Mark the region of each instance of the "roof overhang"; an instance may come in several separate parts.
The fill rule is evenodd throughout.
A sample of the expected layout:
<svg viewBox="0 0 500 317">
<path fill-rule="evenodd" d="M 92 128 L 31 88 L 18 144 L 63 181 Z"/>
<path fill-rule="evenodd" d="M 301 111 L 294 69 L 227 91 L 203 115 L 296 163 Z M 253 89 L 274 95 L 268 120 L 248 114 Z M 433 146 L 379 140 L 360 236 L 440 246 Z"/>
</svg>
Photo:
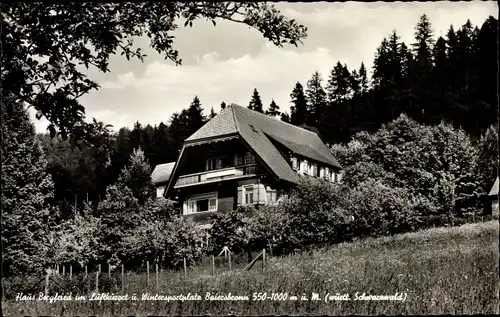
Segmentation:
<svg viewBox="0 0 500 317">
<path fill-rule="evenodd" d="M 240 138 L 238 133 L 233 133 L 233 134 L 214 137 L 202 138 L 194 140 L 186 141 L 184 144 L 185 147 L 189 147 L 199 145 L 214 143 L 227 141 L 229 140 L 238 139 Z"/>
</svg>

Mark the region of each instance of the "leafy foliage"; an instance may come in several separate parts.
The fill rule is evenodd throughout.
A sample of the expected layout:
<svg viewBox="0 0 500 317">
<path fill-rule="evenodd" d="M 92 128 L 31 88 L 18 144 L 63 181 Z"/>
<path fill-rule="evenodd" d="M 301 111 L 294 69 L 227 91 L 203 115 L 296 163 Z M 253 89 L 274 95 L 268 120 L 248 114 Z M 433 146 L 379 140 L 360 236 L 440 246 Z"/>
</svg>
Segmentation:
<svg viewBox="0 0 500 317">
<path fill-rule="evenodd" d="M 98 235 L 101 229 L 101 220 L 92 215 L 92 209 L 89 203 L 85 203 L 82 212 L 75 215 L 73 219 L 66 221 L 62 224 L 57 232 L 52 231 L 53 239 L 52 258 L 55 263 L 64 264 L 71 264 L 77 267 L 82 268 L 89 264 L 96 263 L 99 261 L 99 252 L 101 245 L 98 239 Z"/>
<path fill-rule="evenodd" d="M 142 224 L 125 236 L 123 243 L 124 249 L 124 256 L 128 267 L 136 267 L 142 264 L 146 261 L 160 263 L 162 267 L 177 268 L 183 266 L 183 259 L 186 258 L 187 264 L 194 264 L 203 254 L 201 245 L 203 234 L 200 229 L 196 227 L 192 221 L 178 216 L 174 216 L 167 221 L 143 221 Z"/>
<path fill-rule="evenodd" d="M 430 204 L 427 209 L 427 213 L 434 215 L 448 213 L 452 210 L 452 214 L 479 212 L 477 202 L 480 201 L 480 184 L 475 173 L 478 157 L 477 151 L 466 134 L 463 130 L 455 129 L 449 124 L 443 123 L 433 126 L 422 125 L 403 114 L 397 119 L 384 126 L 373 134 L 359 133 L 345 146 L 336 145 L 333 149 L 335 154 L 345 168 L 346 174 L 345 180 L 349 186 L 356 187 L 371 179 L 377 180 L 390 187 L 407 189 L 411 195 L 417 199 L 427 199 Z"/>
<path fill-rule="evenodd" d="M 492 125 L 485 132 L 481 137 L 479 141 L 478 147 L 479 155 L 477 167 L 477 174 L 481 181 L 483 190 L 486 192 L 490 190 L 495 180 L 498 175 L 498 170 L 499 166 L 498 159 L 499 155 L 498 148 L 498 144 L 499 140 L 497 128 Z"/>
<path fill-rule="evenodd" d="M 221 213 L 214 213 L 211 217 L 210 222 L 212 226 L 209 231 L 212 246 L 215 251 L 218 252 L 227 246 L 232 252 L 240 252 L 246 250 L 250 238 L 249 233 L 246 229 L 246 224 L 253 211 L 253 208 L 243 207 L 239 207 L 235 210 Z"/>
</svg>

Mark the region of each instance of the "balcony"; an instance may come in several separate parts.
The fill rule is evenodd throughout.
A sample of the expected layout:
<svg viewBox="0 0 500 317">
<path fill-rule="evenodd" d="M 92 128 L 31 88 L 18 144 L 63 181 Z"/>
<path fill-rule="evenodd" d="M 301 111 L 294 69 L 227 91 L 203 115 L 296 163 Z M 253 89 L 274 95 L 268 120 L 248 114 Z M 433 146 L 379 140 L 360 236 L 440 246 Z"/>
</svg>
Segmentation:
<svg viewBox="0 0 500 317">
<path fill-rule="evenodd" d="M 183 187 L 195 184 L 206 183 L 214 182 L 223 180 L 234 179 L 250 176 L 256 176 L 256 164 L 249 164 L 240 166 L 213 170 L 185 175 L 179 176 L 179 177 L 174 187 L 177 188 Z"/>
</svg>

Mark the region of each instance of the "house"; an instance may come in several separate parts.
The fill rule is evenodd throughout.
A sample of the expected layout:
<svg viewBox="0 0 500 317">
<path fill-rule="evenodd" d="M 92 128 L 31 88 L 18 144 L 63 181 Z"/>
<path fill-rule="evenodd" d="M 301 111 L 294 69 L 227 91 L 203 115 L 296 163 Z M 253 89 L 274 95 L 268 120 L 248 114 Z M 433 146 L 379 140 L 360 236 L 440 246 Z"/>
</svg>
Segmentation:
<svg viewBox="0 0 500 317">
<path fill-rule="evenodd" d="M 157 165 L 153 171 L 151 177 L 152 182 L 156 189 L 156 197 L 164 197 L 165 189 L 175 164 L 175 162 L 168 162 L 170 163 L 161 164 Z"/>
<path fill-rule="evenodd" d="M 489 203 L 491 203 L 491 213 L 494 217 L 499 215 L 499 199 L 498 201 L 499 193 L 499 177 L 497 177 L 492 187 L 488 196 L 489 200 L 488 198 Z"/>
<path fill-rule="evenodd" d="M 211 214 L 235 209 L 241 205 L 258 205 L 273 204 L 304 176 L 323 178 L 331 182 L 341 182 L 342 168 L 329 149 L 314 132 L 281 121 L 238 105 L 232 104 L 224 109 L 197 131 L 185 140 L 177 161 L 157 166 L 153 172 L 152 176 L 158 195 L 162 194 L 168 198 L 172 198 L 182 204 L 183 214 L 187 217 L 192 217 L 201 224 L 206 223 Z"/>
</svg>

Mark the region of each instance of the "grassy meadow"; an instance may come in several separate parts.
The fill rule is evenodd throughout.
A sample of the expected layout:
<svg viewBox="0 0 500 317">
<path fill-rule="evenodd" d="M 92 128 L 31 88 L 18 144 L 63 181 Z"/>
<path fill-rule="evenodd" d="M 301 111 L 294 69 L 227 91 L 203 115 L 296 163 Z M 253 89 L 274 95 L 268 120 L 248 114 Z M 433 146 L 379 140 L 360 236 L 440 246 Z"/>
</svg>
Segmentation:
<svg viewBox="0 0 500 317">
<path fill-rule="evenodd" d="M 124 289 L 109 290 L 115 294 L 135 294 L 140 298 L 142 293 L 149 292 L 165 295 L 198 294 L 203 298 L 198 301 L 71 301 L 50 303 L 46 301 L 24 301 L 6 300 L 3 305 L 4 316 L 33 315 L 96 315 L 103 316 L 126 315 L 281 315 L 333 315 L 466 314 L 499 314 L 499 285 L 498 220 L 487 222 L 463 225 L 459 227 L 438 228 L 395 236 L 360 240 L 309 252 L 282 257 L 270 257 L 264 272 L 260 261 L 248 272 L 241 272 L 246 263 L 235 258 L 230 272 L 225 263 L 219 263 L 215 276 L 211 277 L 211 267 L 209 259 L 188 270 L 188 276 L 184 280 L 182 272 L 162 272 L 157 287 L 154 273 L 150 274 L 151 283 L 148 288 L 146 274 L 127 274 Z M 354 300 L 356 292 L 374 295 L 391 295 L 404 292 L 404 301 L 370 300 Z M 250 300 L 238 301 L 209 301 L 204 299 L 206 292 L 217 294 L 247 295 Z M 252 293 L 288 293 L 288 300 L 252 300 Z M 350 301 L 331 300 L 326 302 L 324 297 L 328 294 L 349 294 Z M 310 301 L 312 292 L 319 294 L 319 300 Z M 292 295 L 298 296 L 297 300 L 289 300 Z M 309 300 L 300 300 L 302 295 L 306 296 Z"/>
</svg>

